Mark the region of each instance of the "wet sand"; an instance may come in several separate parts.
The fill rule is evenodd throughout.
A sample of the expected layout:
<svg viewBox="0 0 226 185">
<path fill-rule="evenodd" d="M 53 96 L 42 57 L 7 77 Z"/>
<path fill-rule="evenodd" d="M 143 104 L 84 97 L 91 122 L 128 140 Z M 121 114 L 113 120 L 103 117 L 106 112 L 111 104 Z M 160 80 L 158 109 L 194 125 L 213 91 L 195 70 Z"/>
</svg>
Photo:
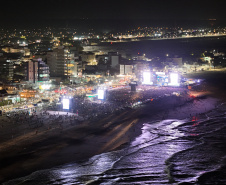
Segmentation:
<svg viewBox="0 0 226 185">
<path fill-rule="evenodd" d="M 213 109 L 219 101 L 215 98 L 207 97 L 202 102 L 197 99 L 187 102 L 186 103 L 184 97 L 168 96 L 152 102 L 135 109 L 129 109 L 106 116 L 100 120 L 88 121 L 78 124 L 76 124 L 64 130 L 56 129 L 36 134 L 34 132 L 28 133 L 17 138 L 11 139 L 6 141 L 0 145 L 0 182 L 8 181 L 8 180 L 28 175 L 36 170 L 46 169 L 73 162 L 83 161 L 95 155 L 124 147 L 137 137 L 141 132 L 141 128 L 145 122 L 149 122 L 172 118 L 177 119 L 184 119 L 192 116 L 196 116 L 200 114 Z"/>
<path fill-rule="evenodd" d="M 155 121 L 170 118 L 174 118 L 176 114 L 178 119 L 184 119 L 190 116 L 190 109 L 197 113 L 198 110 L 201 113 L 212 109 L 216 100 L 212 99 L 212 106 L 206 104 L 211 100 L 208 100 L 201 105 L 194 106 L 192 102 L 179 106 L 179 101 L 181 104 L 185 103 L 175 96 L 173 97 L 166 97 L 134 110 L 126 110 L 122 112 L 108 116 L 100 121 L 92 122 L 86 122 L 64 131 L 51 131 L 52 133 L 31 134 L 30 136 L 23 136 L 23 138 L 17 138 L 9 141 L 1 145 L 0 160 L 1 165 L 0 170 L 0 177 L 2 182 L 15 178 L 27 175 L 37 170 L 46 169 L 73 162 L 85 160 L 95 155 L 124 147 L 141 133 L 141 128 L 146 121 Z M 183 110 L 178 116 L 178 108 Z"/>
</svg>

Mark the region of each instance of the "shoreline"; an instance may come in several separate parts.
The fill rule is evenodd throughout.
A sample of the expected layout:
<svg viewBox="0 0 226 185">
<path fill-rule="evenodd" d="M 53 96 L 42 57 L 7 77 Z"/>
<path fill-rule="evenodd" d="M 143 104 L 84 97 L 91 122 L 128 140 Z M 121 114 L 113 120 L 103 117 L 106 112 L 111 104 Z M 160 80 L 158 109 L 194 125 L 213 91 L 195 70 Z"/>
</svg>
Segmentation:
<svg viewBox="0 0 226 185">
<path fill-rule="evenodd" d="M 211 110 L 215 109 L 216 105 L 224 101 L 225 101 L 225 95 L 220 90 L 220 96 L 218 96 L 219 90 L 213 87 L 211 90 L 212 94 L 202 98 L 189 99 L 191 100 L 187 102 L 185 97 L 169 96 L 165 96 L 134 109 L 128 109 L 111 114 L 106 116 L 100 120 L 85 121 L 81 124 L 77 124 L 65 130 L 56 129 L 37 134 L 31 133 L 32 138 L 18 138 L 18 142 L 15 142 L 15 139 L 6 141 L 5 143 L 8 147 L 0 151 L 0 161 L 1 165 L 0 170 L 0 183 L 6 182 L 10 180 L 26 176 L 36 171 L 53 168 L 87 160 L 91 157 L 99 154 L 122 149 L 128 146 L 136 137 L 140 135 L 142 131 L 143 123 L 152 122 L 157 122 L 164 119 L 182 119 L 191 118 L 191 116 L 198 116 Z M 3 147 L 1 143 L 0 148 Z"/>
<path fill-rule="evenodd" d="M 99 154 L 122 149 L 128 146 L 135 138 L 141 134 L 141 128 L 143 127 L 143 123 L 148 122 L 155 122 L 163 119 L 170 119 L 177 111 L 176 109 L 180 107 L 179 104 L 174 104 L 178 101 L 178 97 L 164 97 L 156 101 L 154 106 L 150 103 L 134 110 L 126 110 L 118 115 L 113 114 L 106 117 L 101 121 L 94 124 L 87 122 L 79 126 L 63 131 L 63 135 L 56 134 L 56 135 L 44 137 L 40 135 L 30 143 L 25 142 L 14 146 L 7 150 L 8 155 L 5 160 L 9 161 L 16 157 L 10 164 L 9 166 L 4 169 L 4 167 L 0 169 L 1 179 L 2 182 L 6 182 L 10 180 L 28 175 L 36 171 L 47 169 L 69 164 L 88 160 L 89 158 Z M 189 113 L 187 110 L 184 115 L 180 115 L 177 119 L 184 119 L 189 117 Z M 187 102 L 181 107 L 185 106 L 185 110 L 188 104 L 192 105 L 192 102 Z M 165 113 L 170 109 L 168 116 L 164 118 Z M 174 99 L 166 105 L 165 102 L 170 99 Z M 150 110 L 154 112 L 150 116 L 146 111 L 150 112 Z M 8 154 L 15 151 L 15 155 L 10 155 Z M 4 158 L 2 154 L 0 160 L 0 161 Z M 12 176 L 8 174 L 15 174 Z M 123 116 L 124 120 L 121 120 Z M 106 127 L 107 120 L 108 122 Z"/>
<path fill-rule="evenodd" d="M 124 38 L 121 40 L 116 40 L 102 41 L 99 43 L 116 43 L 131 42 L 136 42 L 140 41 L 153 40 L 155 41 L 160 40 L 168 40 L 183 39 L 187 39 L 202 38 L 210 38 L 221 37 L 225 37 L 226 35 L 226 34 L 222 34 L 220 35 L 213 35 L 197 36 L 189 36 L 183 37 L 167 38 L 163 38 L 147 37 L 142 37 L 138 38 L 140 37 L 130 38 Z M 91 46 L 95 46 L 95 45 L 89 45 Z M 96 46 L 100 46 L 101 45 L 97 45 Z"/>
<path fill-rule="evenodd" d="M 0 172 L 0 182 L 4 182 L 12 179 L 27 175 L 35 171 L 39 170 L 46 169 L 73 162 L 86 160 L 91 157 L 98 154 L 105 152 L 111 151 L 119 148 L 124 144 L 129 142 L 129 135 L 123 136 L 124 132 L 118 136 L 124 137 L 124 140 L 113 143 L 111 146 L 106 144 L 110 141 L 115 138 L 114 135 L 118 133 L 120 128 L 126 128 L 127 125 L 129 125 L 128 120 L 120 124 L 120 127 L 108 125 L 108 127 L 105 127 L 105 122 L 109 122 L 110 119 L 116 115 L 112 114 L 105 118 L 99 122 L 97 121 L 95 124 L 91 125 L 92 123 L 86 121 L 78 126 L 77 125 L 72 128 L 63 131 L 63 133 L 52 133 L 52 136 L 46 134 L 34 135 L 35 139 L 20 141 L 20 143 L 14 144 L 7 148 L 0 156 L 1 165 Z M 130 111 L 125 111 L 113 119 L 118 122 L 121 117 L 130 114 Z M 101 136 L 106 130 L 108 134 L 104 134 L 105 142 L 101 142 L 102 138 Z M 93 145 L 97 145 L 102 146 L 102 150 L 98 150 L 98 146 L 93 147 Z M 3 159 L 9 162 L 4 165 Z M 99 142 L 96 142 L 93 138 L 99 139 Z M 16 156 L 17 161 L 13 160 Z M 14 176 L 8 175 L 14 173 Z M 133 109 L 133 113 L 137 112 Z M 22 173 L 21 168 L 24 168 Z M 47 148 L 50 151 L 46 151 Z M 31 160 L 35 158 L 35 161 Z M 42 156 L 45 155 L 45 158 Z M 68 156 L 65 158 L 64 156 Z"/>
</svg>

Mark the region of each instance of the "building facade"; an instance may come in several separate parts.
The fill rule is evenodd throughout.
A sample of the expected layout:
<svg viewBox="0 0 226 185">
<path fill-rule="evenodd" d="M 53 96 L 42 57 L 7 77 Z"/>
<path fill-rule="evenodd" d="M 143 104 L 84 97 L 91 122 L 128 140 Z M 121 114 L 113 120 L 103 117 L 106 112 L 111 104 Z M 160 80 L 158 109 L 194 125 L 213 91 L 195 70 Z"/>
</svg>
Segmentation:
<svg viewBox="0 0 226 185">
<path fill-rule="evenodd" d="M 27 81 L 31 83 L 43 82 L 44 81 L 49 81 L 49 66 L 44 62 L 40 59 L 36 59 L 38 60 L 29 60 L 23 63 L 24 68 L 25 72 L 25 81 Z"/>
<path fill-rule="evenodd" d="M 69 50 L 71 49 L 65 48 L 62 46 L 52 50 L 47 53 L 47 63 L 49 67 L 51 77 L 68 77 L 72 76 L 76 73 L 77 73 L 75 65 L 76 64 L 74 58 L 74 53 Z"/>
<path fill-rule="evenodd" d="M 1 58 L 0 56 L 0 76 L 2 76 L 2 78 L 5 77 L 7 77 L 8 80 L 12 80 L 13 78 L 14 71 L 13 68 L 13 64 L 14 64 L 12 60 L 8 60 L 6 57 L 2 56 Z"/>
</svg>

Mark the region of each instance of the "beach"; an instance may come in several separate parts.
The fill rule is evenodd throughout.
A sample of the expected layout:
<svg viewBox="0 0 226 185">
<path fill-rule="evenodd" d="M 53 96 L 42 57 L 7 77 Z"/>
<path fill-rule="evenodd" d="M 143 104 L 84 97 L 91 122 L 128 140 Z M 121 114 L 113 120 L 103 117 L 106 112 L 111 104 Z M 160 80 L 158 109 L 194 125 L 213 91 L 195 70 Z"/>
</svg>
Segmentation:
<svg viewBox="0 0 226 185">
<path fill-rule="evenodd" d="M 0 161 L 1 165 L 0 170 L 0 182 L 5 182 L 9 180 L 28 175 L 35 171 L 52 168 L 54 167 L 77 162 L 85 161 L 94 156 L 107 152 L 119 150 L 126 147 L 142 133 L 142 129 L 144 122 L 157 122 L 166 119 L 178 119 L 182 120 L 188 118 L 192 119 L 194 117 L 205 117 L 205 113 L 209 112 L 222 102 L 222 97 L 215 97 L 217 91 L 214 87 L 212 90 L 212 94 L 201 98 L 190 98 L 190 99 L 178 96 L 165 96 L 148 103 L 140 105 L 140 106 L 133 109 L 129 108 L 107 115 L 99 120 L 94 120 L 79 122 L 70 125 L 63 128 L 57 127 L 40 132 L 31 132 L 25 133 L 20 136 L 15 138 L 5 139 L 0 146 Z"/>
</svg>

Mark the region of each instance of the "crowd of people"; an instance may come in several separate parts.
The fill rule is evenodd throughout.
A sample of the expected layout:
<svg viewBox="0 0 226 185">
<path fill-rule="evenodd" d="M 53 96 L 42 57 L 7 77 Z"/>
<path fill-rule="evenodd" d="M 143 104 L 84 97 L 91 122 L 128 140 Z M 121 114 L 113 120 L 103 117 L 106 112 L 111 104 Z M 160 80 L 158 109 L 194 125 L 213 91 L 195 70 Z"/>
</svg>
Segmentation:
<svg viewBox="0 0 226 185">
<path fill-rule="evenodd" d="M 130 87 L 124 87 L 111 90 L 106 90 L 105 96 L 105 100 L 98 100 L 97 97 L 93 98 L 89 98 L 85 96 L 75 96 L 72 100 L 71 107 L 71 111 L 77 114 L 83 118 L 84 119 L 91 119 L 95 118 L 99 116 L 103 116 L 126 108 L 134 108 L 143 104 L 144 103 L 150 102 L 164 96 L 178 95 L 187 94 L 187 90 L 185 88 L 173 87 L 163 87 L 145 86 L 141 86 L 136 90 L 138 91 L 134 92 L 130 91 Z M 56 106 L 54 110 L 57 110 Z"/>
<path fill-rule="evenodd" d="M 60 132 L 69 127 L 80 123 L 85 120 L 99 119 L 112 113 L 128 108 L 132 109 L 145 103 L 155 101 L 155 100 L 164 96 L 169 96 L 177 94 L 177 95 L 187 93 L 187 89 L 176 87 L 165 87 L 143 86 L 139 86 L 136 92 L 131 92 L 129 87 L 123 87 L 106 91 L 104 100 L 98 100 L 97 97 L 91 98 L 83 95 L 79 96 L 78 95 L 73 97 L 71 102 L 70 113 L 62 112 L 62 105 L 55 106 L 51 108 L 52 111 L 50 115 L 50 109 L 37 108 L 26 110 L 15 111 L 6 116 L 1 116 L 0 132 L 0 136 L 2 141 L 10 137 L 14 138 L 20 135 L 32 132 L 34 134 L 38 134 L 41 132 L 50 132 L 54 130 Z"/>
<path fill-rule="evenodd" d="M 13 138 L 21 136 L 28 134 L 36 135 L 43 132 L 61 132 L 65 129 L 73 125 L 80 123 L 79 118 L 76 114 L 71 114 L 59 112 L 49 113 L 49 111 L 36 111 L 34 108 L 31 115 L 28 111 L 10 113 L 10 115 L 0 117 L 1 122 L 0 125 L 1 129 L 0 130 L 0 138 L 1 142 L 2 142 L 11 138 L 13 139 Z"/>
</svg>

